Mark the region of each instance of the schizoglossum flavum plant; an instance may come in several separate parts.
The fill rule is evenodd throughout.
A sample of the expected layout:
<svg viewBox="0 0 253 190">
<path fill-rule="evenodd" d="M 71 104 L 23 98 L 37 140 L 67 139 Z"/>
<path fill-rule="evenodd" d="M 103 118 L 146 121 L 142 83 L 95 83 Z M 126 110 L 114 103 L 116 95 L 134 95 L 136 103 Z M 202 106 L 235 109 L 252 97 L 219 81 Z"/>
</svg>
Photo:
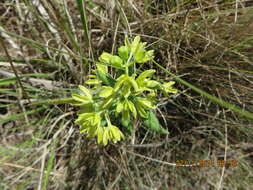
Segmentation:
<svg viewBox="0 0 253 190">
<path fill-rule="evenodd" d="M 93 74 L 89 75 L 89 79 L 84 82 L 92 88 L 88 88 L 82 85 L 79 85 L 79 93 L 73 93 L 72 98 L 76 101 L 74 105 L 79 106 L 78 117 L 75 122 L 80 125 L 80 133 L 87 133 L 87 137 L 97 137 L 98 144 L 107 145 L 109 141 L 115 143 L 123 139 L 127 134 L 131 134 L 134 124 L 134 120 L 139 118 L 146 127 L 159 133 L 168 134 L 168 131 L 161 126 L 154 112 L 158 101 L 157 99 L 158 91 L 161 90 L 166 97 L 171 93 L 177 93 L 177 90 L 172 87 L 175 82 L 171 81 L 165 83 L 161 83 L 156 80 L 152 80 L 151 77 L 155 74 L 156 70 L 152 69 L 143 71 L 139 75 L 137 72 L 137 64 L 145 63 L 153 59 L 154 50 L 145 50 L 146 43 L 140 41 L 140 37 L 137 35 L 131 43 L 126 39 L 124 45 L 118 48 L 118 55 L 114 55 L 104 52 L 100 56 Z M 108 67 L 114 68 L 115 72 L 113 76 L 108 72 Z"/>
</svg>

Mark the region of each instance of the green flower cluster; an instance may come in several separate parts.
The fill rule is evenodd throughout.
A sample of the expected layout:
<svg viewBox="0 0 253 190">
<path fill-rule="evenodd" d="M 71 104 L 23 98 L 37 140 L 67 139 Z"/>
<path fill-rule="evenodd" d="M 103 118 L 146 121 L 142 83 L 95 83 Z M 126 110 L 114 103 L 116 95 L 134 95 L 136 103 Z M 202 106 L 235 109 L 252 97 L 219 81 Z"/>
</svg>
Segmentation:
<svg viewBox="0 0 253 190">
<path fill-rule="evenodd" d="M 145 49 L 146 43 L 141 42 L 138 35 L 131 44 L 128 40 L 125 41 L 125 45 L 118 48 L 118 55 L 114 55 L 104 52 L 99 58 L 99 63 L 96 64 L 96 69 L 92 75 L 89 75 L 89 79 L 85 83 L 92 86 L 90 90 L 83 86 L 79 86 L 80 92 L 79 94 L 72 94 L 73 99 L 76 101 L 75 105 L 82 107 L 78 113 L 77 125 L 78 123 L 81 127 L 79 131 L 87 133 L 87 137 L 97 137 L 97 142 L 100 144 L 107 145 L 110 140 L 115 143 L 124 138 L 124 136 L 119 127 L 113 125 L 110 123 L 120 117 L 121 125 L 126 128 L 132 125 L 131 117 L 136 118 L 138 117 L 142 119 L 150 128 L 162 133 L 166 133 L 168 132 L 160 127 L 158 120 L 152 111 L 156 108 L 157 96 L 157 91 L 160 90 L 166 95 L 169 93 L 177 93 L 177 90 L 173 88 L 174 80 L 163 84 L 150 78 L 156 71 L 152 69 L 151 70 L 147 70 L 138 75 L 135 69 L 136 63 L 144 63 L 153 59 L 153 50 L 148 51 Z M 112 77 L 108 71 L 108 67 L 112 67 L 116 69 L 116 76 Z"/>
</svg>

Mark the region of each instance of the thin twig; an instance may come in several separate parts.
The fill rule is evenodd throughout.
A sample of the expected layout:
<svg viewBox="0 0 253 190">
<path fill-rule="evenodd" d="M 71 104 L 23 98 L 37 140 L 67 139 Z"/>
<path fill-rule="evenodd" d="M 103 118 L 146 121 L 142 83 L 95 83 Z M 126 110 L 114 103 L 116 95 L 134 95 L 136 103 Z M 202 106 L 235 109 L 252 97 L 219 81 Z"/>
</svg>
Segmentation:
<svg viewBox="0 0 253 190">
<path fill-rule="evenodd" d="M 11 167 L 17 168 L 24 169 L 32 171 L 40 172 L 40 169 L 38 169 L 28 166 L 24 166 L 11 163 L 6 162 L 2 163 L 4 162 L 0 162 L 0 165 Z M 54 172 L 50 172 L 50 175 L 53 175 L 58 177 L 62 177 L 63 175 L 64 174 Z M 46 173 L 46 171 L 43 172 Z"/>
</svg>

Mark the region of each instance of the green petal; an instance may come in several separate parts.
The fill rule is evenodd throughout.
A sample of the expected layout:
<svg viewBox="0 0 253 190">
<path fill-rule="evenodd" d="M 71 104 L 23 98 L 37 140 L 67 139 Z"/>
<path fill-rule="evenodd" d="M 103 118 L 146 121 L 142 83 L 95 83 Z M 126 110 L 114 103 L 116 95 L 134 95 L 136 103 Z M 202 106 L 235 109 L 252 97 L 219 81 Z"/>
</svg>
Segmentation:
<svg viewBox="0 0 253 190">
<path fill-rule="evenodd" d="M 135 119 L 137 117 L 137 113 L 136 109 L 134 105 L 131 101 L 127 101 L 128 107 L 129 109 L 132 113 Z"/>
<path fill-rule="evenodd" d="M 145 79 L 148 77 L 149 77 L 155 73 L 157 71 L 153 69 L 149 69 L 151 70 L 147 70 L 141 73 L 136 80 L 136 82 L 140 85 L 142 85 L 143 84 Z"/>
<path fill-rule="evenodd" d="M 106 127 L 103 134 L 103 144 L 105 147 L 108 143 L 108 141 L 110 137 L 109 136 L 109 132 L 108 127 Z"/>
<path fill-rule="evenodd" d="M 145 118 L 149 117 L 148 116 L 144 108 L 141 104 L 137 103 L 135 105 L 137 111 L 140 116 L 140 117 Z"/>
<path fill-rule="evenodd" d="M 122 140 L 120 139 L 124 137 L 123 133 L 119 130 L 119 128 L 113 125 L 109 125 L 111 126 L 108 126 L 109 130 L 110 130 L 113 137 L 113 139 L 112 139 L 114 142 L 115 143 L 118 141 Z"/>
<path fill-rule="evenodd" d="M 140 36 L 136 36 L 130 46 L 131 46 L 131 51 L 134 55 L 137 50 L 138 50 L 140 41 Z"/>
<path fill-rule="evenodd" d="M 104 127 L 100 126 L 97 128 L 97 133 L 96 131 L 97 135 L 97 140 L 98 144 L 101 144 L 103 142 L 104 130 L 105 130 Z"/>
<path fill-rule="evenodd" d="M 177 93 L 178 92 L 177 89 L 175 89 L 171 86 L 175 84 L 175 82 L 173 81 L 169 81 L 171 82 L 168 82 L 162 85 L 164 90 L 166 91 L 164 92 L 171 93 Z"/>
<path fill-rule="evenodd" d="M 136 52 L 134 58 L 135 62 L 139 63 L 143 63 L 145 55 L 145 50 L 140 50 Z"/>
<path fill-rule="evenodd" d="M 100 115 L 101 114 L 95 113 L 93 119 L 93 125 L 95 125 L 99 126 L 101 121 L 101 119 Z"/>
<path fill-rule="evenodd" d="M 122 47 L 118 48 L 118 53 L 121 58 L 127 60 L 129 56 L 129 50 L 127 46 L 120 46 Z"/>
</svg>

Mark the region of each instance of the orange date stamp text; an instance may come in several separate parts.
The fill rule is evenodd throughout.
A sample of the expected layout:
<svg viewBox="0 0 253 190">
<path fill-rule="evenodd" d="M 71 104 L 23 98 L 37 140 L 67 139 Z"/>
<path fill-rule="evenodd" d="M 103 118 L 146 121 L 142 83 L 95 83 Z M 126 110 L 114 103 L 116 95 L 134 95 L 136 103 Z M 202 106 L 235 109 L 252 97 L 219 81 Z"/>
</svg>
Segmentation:
<svg viewBox="0 0 253 190">
<path fill-rule="evenodd" d="M 207 167 L 215 166 L 220 167 L 229 166 L 234 168 L 235 167 L 239 164 L 238 163 L 236 160 L 216 160 L 218 161 L 210 160 L 176 160 L 176 166 L 179 167 L 185 167 L 183 166 L 187 167 L 188 165 L 188 167 L 192 166 Z"/>
</svg>

